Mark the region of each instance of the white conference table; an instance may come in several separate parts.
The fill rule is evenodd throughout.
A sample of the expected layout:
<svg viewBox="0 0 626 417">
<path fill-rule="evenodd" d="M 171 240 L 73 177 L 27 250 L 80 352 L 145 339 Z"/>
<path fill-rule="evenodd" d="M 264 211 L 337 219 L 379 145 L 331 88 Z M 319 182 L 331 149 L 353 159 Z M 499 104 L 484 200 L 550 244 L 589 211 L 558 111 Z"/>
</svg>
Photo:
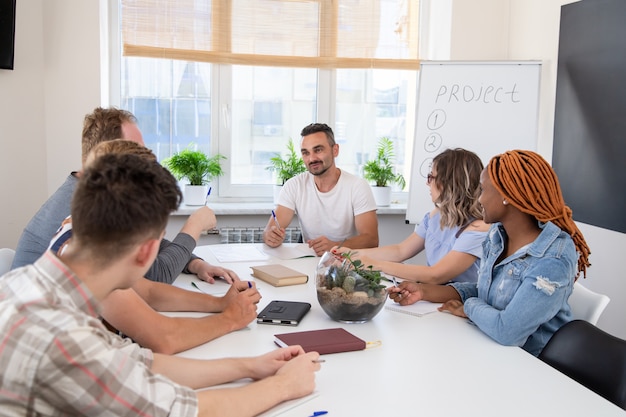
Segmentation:
<svg viewBox="0 0 626 417">
<path fill-rule="evenodd" d="M 250 356 L 262 354 L 276 347 L 273 334 L 336 327 L 342 327 L 367 342 L 380 341 L 381 345 L 361 351 L 324 355 L 325 362 L 316 377 L 316 393 L 304 401 L 296 401 L 269 411 L 263 415 L 310 417 L 316 411 L 328 411 L 328 416 L 387 416 L 391 415 L 426 416 L 490 416 L 497 417 L 520 416 L 625 416 L 626 412 L 517 347 L 499 345 L 466 320 L 447 313 L 437 312 L 418 317 L 383 309 L 372 321 L 361 324 L 345 324 L 333 321 L 326 315 L 317 302 L 314 279 L 315 268 L 319 259 L 314 257 L 287 260 L 271 257 L 265 260 L 218 262 L 211 249 L 222 245 L 198 247 L 194 252 L 212 264 L 220 264 L 237 272 L 241 279 L 255 281 L 263 298 L 259 304 L 259 311 L 272 300 L 306 301 L 312 305 L 311 310 L 297 327 L 250 323 L 248 327 L 179 354 L 188 358 L 209 359 L 230 356 Z M 250 265 L 280 263 L 308 274 L 310 278 L 307 284 L 276 288 L 251 276 Z M 181 274 L 174 284 L 180 287 L 195 290 L 189 283 L 197 278 Z M 263 245 L 247 245 L 258 253 Z M 249 250 L 242 245 L 242 252 Z M 206 289 L 209 283 L 200 286 Z"/>
</svg>

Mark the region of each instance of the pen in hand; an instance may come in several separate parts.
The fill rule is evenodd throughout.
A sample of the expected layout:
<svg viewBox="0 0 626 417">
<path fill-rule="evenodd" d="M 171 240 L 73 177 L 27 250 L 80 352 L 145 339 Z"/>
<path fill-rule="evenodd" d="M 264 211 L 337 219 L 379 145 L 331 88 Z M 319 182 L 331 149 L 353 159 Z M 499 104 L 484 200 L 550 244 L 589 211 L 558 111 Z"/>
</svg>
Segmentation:
<svg viewBox="0 0 626 417">
<path fill-rule="evenodd" d="M 398 282 L 395 276 L 391 276 L 394 287 L 399 288 Z M 394 293 L 396 294 L 396 300 L 402 297 L 402 291 Z"/>
<path fill-rule="evenodd" d="M 343 245 L 346 242 L 347 238 L 341 242 L 341 243 L 337 245 L 336 249 L 333 249 L 332 252 L 336 257 L 343 257 L 341 253 L 338 251 Z"/>
<path fill-rule="evenodd" d="M 278 228 L 279 229 L 280 229 L 280 225 L 278 221 L 274 210 L 272 210 L 272 216 L 275 223 Z"/>
</svg>

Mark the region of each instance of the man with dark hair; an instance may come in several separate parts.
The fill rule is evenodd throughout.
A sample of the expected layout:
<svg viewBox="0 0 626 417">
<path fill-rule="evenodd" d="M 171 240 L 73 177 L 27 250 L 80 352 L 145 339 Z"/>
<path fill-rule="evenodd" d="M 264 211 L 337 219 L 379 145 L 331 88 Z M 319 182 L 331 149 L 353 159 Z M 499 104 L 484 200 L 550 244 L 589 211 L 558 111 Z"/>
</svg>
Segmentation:
<svg viewBox="0 0 626 417">
<path fill-rule="evenodd" d="M 102 308 L 100 314 L 107 324 L 142 346 L 158 353 L 174 354 L 197 346 L 233 331 L 246 327 L 257 316 L 257 304 L 261 297 L 253 282 L 236 280 L 223 297 L 217 297 L 199 292 L 185 290 L 175 286 L 146 279 L 140 279 L 129 289 L 114 291 L 101 301 Z M 132 141 L 120 139 L 98 143 L 91 151 L 83 165 L 87 167 L 100 156 L 108 154 L 132 154 L 156 163 L 157 159 L 153 152 L 144 146 Z M 50 244 L 50 250 L 61 256 L 73 233 L 71 217 L 68 216 L 60 230 Z M 160 314 L 156 311 L 193 311 L 215 313 L 201 318 L 183 317 L 172 317 Z M 190 218 L 199 217 L 199 223 L 208 218 L 216 222 L 215 216 L 209 208 L 205 206 L 193 213 Z M 88 201 L 84 209 L 91 209 Z M 163 253 L 161 246 L 159 256 Z"/>
<path fill-rule="evenodd" d="M 13 270 L 0 279 L 0 332 L 4 336 L 3 347 L 0 351 L 0 409 L 11 415 L 151 415 L 155 416 L 256 415 L 283 401 L 309 394 L 314 390 L 318 353 L 306 353 L 298 346 L 279 349 L 259 357 L 202 361 L 153 353 L 106 330 L 98 318 L 101 300 L 115 290 L 129 288 L 144 275 L 156 257 L 169 215 L 179 204 L 181 195 L 174 178 L 159 164 L 131 154 L 107 154 L 96 159 L 84 172 L 77 184 L 71 206 L 73 236 L 60 256 L 48 251 L 33 264 Z M 199 388 L 242 379 L 262 380 L 234 389 L 194 391 Z"/>
<path fill-rule="evenodd" d="M 376 205 L 370 186 L 365 180 L 339 169 L 334 163 L 339 151 L 339 146 L 335 141 L 333 131 L 328 125 L 321 123 L 307 125 L 302 131 L 301 152 L 307 171 L 288 180 L 281 190 L 274 216 L 270 218 L 264 232 L 264 242 L 273 248 L 281 245 L 285 238 L 285 228 L 292 220 L 295 213 L 298 217 L 303 239 L 319 256 L 338 244 L 353 248 L 366 248 L 378 246 L 378 226 L 376 212 Z"/>
</svg>

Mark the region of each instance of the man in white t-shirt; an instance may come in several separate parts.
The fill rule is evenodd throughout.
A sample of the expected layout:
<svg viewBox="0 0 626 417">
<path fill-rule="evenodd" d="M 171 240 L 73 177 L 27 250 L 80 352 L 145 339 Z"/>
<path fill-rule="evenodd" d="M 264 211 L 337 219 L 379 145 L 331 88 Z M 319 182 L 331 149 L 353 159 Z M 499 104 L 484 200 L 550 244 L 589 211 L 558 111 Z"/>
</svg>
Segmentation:
<svg viewBox="0 0 626 417">
<path fill-rule="evenodd" d="M 376 206 L 369 184 L 363 179 L 341 170 L 334 163 L 339 151 L 339 146 L 335 141 L 332 129 L 327 124 L 315 123 L 307 126 L 302 130 L 301 152 L 307 171 L 292 178 L 285 183 L 279 197 L 275 215 L 270 218 L 263 235 L 264 242 L 271 247 L 276 247 L 282 244 L 285 238 L 285 228 L 292 220 L 295 213 L 298 217 L 303 239 L 314 250 L 318 256 L 338 245 L 354 248 L 362 248 L 377 247 L 379 242 Z"/>
</svg>

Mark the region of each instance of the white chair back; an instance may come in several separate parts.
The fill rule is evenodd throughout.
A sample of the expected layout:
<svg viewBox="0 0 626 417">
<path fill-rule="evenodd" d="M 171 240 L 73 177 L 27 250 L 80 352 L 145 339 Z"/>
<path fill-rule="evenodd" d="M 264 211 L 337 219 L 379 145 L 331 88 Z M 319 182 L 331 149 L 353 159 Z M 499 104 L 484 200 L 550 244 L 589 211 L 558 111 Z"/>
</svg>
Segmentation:
<svg viewBox="0 0 626 417">
<path fill-rule="evenodd" d="M 7 272 L 11 269 L 11 267 L 15 253 L 14 249 L 6 248 L 0 248 L 0 276 L 4 275 Z"/>
<path fill-rule="evenodd" d="M 585 287 L 578 282 L 576 282 L 572 293 L 568 301 L 572 311 L 573 319 L 577 319 L 584 320 L 592 324 L 596 325 L 602 313 L 611 299 L 606 295 L 597 293 Z"/>
</svg>

